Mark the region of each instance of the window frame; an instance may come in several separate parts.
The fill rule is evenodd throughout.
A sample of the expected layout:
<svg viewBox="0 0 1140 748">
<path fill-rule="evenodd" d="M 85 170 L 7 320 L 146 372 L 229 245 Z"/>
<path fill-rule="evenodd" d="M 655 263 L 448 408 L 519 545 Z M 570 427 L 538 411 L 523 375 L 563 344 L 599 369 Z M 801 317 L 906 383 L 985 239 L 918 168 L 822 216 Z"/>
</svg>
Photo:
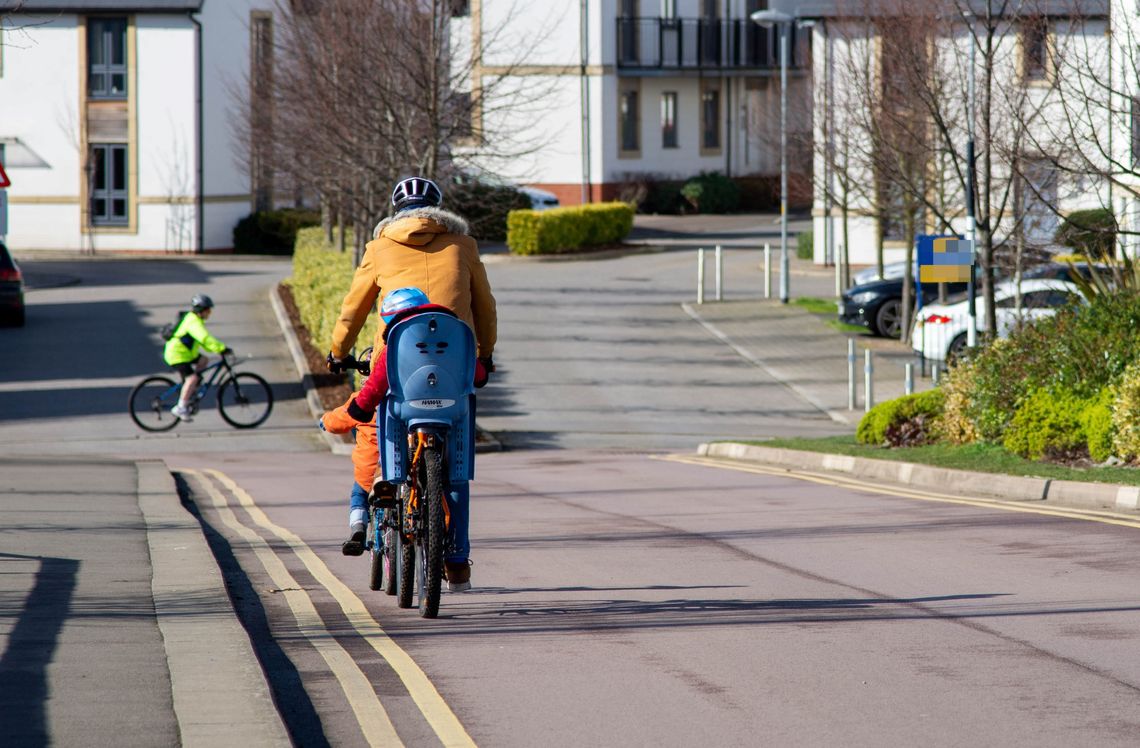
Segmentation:
<svg viewBox="0 0 1140 748">
<path fill-rule="evenodd" d="M 128 99 L 130 93 L 128 36 L 129 18 L 125 16 L 92 16 L 87 19 L 87 48 L 86 52 L 87 98 L 95 100 L 123 101 Z M 112 62 L 116 46 L 113 37 L 121 33 L 121 63 Z M 122 91 L 113 91 L 113 80 L 119 76 L 122 80 Z M 97 52 L 101 57 L 101 61 L 95 62 Z M 102 84 L 96 84 L 101 80 Z"/>
<path fill-rule="evenodd" d="M 1020 46 L 1020 63 L 1022 79 L 1028 84 L 1048 82 L 1052 79 L 1052 46 L 1050 25 L 1047 18 L 1039 16 L 1025 19 L 1022 24 L 1018 38 Z"/>
<path fill-rule="evenodd" d="M 677 123 L 678 95 L 677 91 L 664 91 L 661 95 L 661 125 L 662 149 L 679 149 L 679 137 Z"/>
<path fill-rule="evenodd" d="M 104 227 L 124 228 L 130 225 L 131 206 L 130 187 L 130 153 L 128 143 L 91 143 L 89 147 L 89 164 L 88 225 L 93 228 Z M 122 183 L 120 187 L 115 184 L 116 168 L 115 153 L 121 153 Z M 121 200 L 123 205 L 121 216 L 114 215 L 114 203 Z M 98 187 L 96 181 L 101 169 L 105 179 L 104 187 Z M 104 211 L 96 211 L 96 201 L 104 201 Z"/>
<path fill-rule="evenodd" d="M 700 152 L 701 156 L 719 155 L 722 151 L 723 136 L 721 132 L 721 90 L 719 85 L 702 85 L 700 95 Z M 710 96 L 715 105 L 715 110 L 711 119 L 709 109 Z M 715 136 L 710 146 L 709 137 L 710 133 Z"/>
<path fill-rule="evenodd" d="M 637 79 L 628 79 L 631 81 L 619 87 L 618 96 L 618 136 L 619 158 L 641 158 L 641 106 L 640 87 Z M 634 148 L 627 147 L 627 134 L 632 134 Z"/>
</svg>

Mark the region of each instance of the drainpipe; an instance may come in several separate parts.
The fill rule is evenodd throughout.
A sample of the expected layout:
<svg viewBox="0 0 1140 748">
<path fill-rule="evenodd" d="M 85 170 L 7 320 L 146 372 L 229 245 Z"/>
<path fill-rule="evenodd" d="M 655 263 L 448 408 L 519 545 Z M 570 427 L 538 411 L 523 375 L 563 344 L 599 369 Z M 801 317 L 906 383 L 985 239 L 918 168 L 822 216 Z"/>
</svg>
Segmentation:
<svg viewBox="0 0 1140 748">
<path fill-rule="evenodd" d="M 590 92 L 589 78 L 587 70 L 589 61 L 588 0 L 580 0 L 580 80 L 581 114 L 582 176 L 581 199 L 583 205 L 591 202 L 591 184 L 592 180 L 591 169 L 590 106 L 589 96 Z"/>
<path fill-rule="evenodd" d="M 203 50 L 203 32 L 201 22 L 191 11 L 187 17 L 195 27 L 196 39 L 196 175 L 196 253 L 203 254 L 205 242 L 204 235 L 205 222 L 204 209 L 204 116 L 203 105 L 204 101 Z"/>
</svg>

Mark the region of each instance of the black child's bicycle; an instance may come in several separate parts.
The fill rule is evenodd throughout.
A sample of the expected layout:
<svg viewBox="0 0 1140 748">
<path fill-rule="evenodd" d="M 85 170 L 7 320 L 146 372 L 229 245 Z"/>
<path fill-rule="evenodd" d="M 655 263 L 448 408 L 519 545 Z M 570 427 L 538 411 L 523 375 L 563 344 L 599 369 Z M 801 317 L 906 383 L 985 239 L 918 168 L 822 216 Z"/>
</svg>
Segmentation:
<svg viewBox="0 0 1140 748">
<path fill-rule="evenodd" d="M 204 398 L 214 386 L 218 385 L 217 404 L 220 415 L 231 426 L 241 429 L 257 427 L 268 419 L 273 405 L 272 391 L 265 379 L 251 372 L 234 372 L 235 358 L 233 352 L 224 352 L 216 363 L 206 367 L 201 373 L 202 381 L 188 405 L 191 415 L 196 415 Z M 151 376 L 142 381 L 132 389 L 129 398 L 129 410 L 132 420 L 142 429 L 153 432 L 167 431 L 176 427 L 181 420 L 170 411 L 179 402 L 182 384 L 167 376 Z"/>
</svg>

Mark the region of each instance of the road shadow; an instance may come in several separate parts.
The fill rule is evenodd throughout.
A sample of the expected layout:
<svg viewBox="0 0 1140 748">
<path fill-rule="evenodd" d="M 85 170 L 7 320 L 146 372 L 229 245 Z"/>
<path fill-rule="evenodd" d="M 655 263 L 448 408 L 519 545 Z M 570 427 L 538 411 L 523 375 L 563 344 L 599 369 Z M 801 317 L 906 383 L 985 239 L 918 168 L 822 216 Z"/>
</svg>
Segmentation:
<svg viewBox="0 0 1140 748">
<path fill-rule="evenodd" d="M 63 626 L 68 617 L 77 583 L 79 560 L 59 558 L 38 558 L 14 554 L 0 553 L 0 558 L 11 560 L 39 561 L 34 583 L 7 638 L 7 646 L 0 660 L 0 719 L 6 745 L 49 745 L 50 738 L 46 717 L 46 705 L 49 694 L 47 669 L 53 660 Z"/>
</svg>

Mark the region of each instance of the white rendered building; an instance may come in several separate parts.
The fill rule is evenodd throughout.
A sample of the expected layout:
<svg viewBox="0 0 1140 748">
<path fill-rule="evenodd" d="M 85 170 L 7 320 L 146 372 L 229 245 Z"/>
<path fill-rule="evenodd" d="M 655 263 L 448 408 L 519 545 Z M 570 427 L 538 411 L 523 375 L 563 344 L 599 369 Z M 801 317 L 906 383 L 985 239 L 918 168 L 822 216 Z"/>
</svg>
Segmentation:
<svg viewBox="0 0 1140 748">
<path fill-rule="evenodd" d="M 775 32 L 752 23 L 747 16 L 767 4 L 761 0 L 544 0 L 541 4 L 511 0 L 471 0 L 459 3 L 451 29 L 455 59 L 475 59 L 472 85 L 520 93 L 518 106 L 496 106 L 491 92 L 482 125 L 495 141 L 460 154 L 507 178 L 554 192 L 563 205 L 616 198 L 624 184 L 642 177 L 684 179 L 708 170 L 732 176 L 776 176 L 779 172 L 779 72 Z M 793 173 L 810 173 L 810 98 L 806 66 L 810 53 L 806 32 L 793 37 L 789 82 L 789 125 Z"/>
<path fill-rule="evenodd" d="M 252 210 L 255 194 L 263 195 L 269 185 L 254 185 L 241 163 L 240 108 L 256 98 L 234 95 L 255 87 L 271 68 L 272 0 L 0 0 L 0 102 L 0 160 L 11 179 L 7 243 L 13 250 L 148 251 L 206 251 L 231 249 L 234 224 Z"/>
</svg>

